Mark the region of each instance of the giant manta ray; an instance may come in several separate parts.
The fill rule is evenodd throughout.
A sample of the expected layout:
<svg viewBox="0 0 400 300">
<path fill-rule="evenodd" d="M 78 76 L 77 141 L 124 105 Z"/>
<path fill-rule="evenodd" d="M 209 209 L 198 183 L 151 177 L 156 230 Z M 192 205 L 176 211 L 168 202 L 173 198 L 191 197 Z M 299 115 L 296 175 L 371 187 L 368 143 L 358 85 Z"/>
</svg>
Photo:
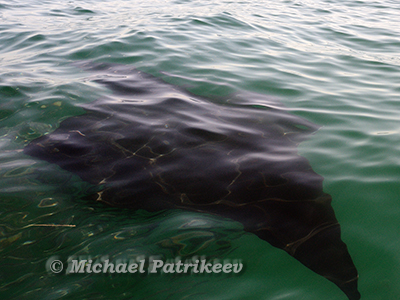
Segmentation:
<svg viewBox="0 0 400 300">
<path fill-rule="evenodd" d="M 61 122 L 58 129 L 31 142 L 25 149 L 25 153 L 57 165 L 80 176 L 83 180 L 99 186 L 101 190 L 94 195 L 96 199 L 118 207 L 156 211 L 175 208 L 207 213 L 232 219 L 243 224 L 245 231 L 253 233 L 274 246 L 284 250 L 307 267 L 336 284 L 352 300 L 361 299 L 357 287 L 358 274 L 345 244 L 341 239 L 340 227 L 331 205 L 331 196 L 323 192 L 323 177 L 314 172 L 306 159 L 298 154 L 296 145 L 319 127 L 280 108 L 270 101 L 255 94 L 247 94 L 253 98 L 241 102 L 235 97 L 223 104 L 213 103 L 206 99 L 187 92 L 130 66 L 88 62 L 76 63 L 80 68 L 94 73 L 92 80 L 108 87 L 114 93 L 84 106 L 86 114 L 69 118 Z"/>
</svg>

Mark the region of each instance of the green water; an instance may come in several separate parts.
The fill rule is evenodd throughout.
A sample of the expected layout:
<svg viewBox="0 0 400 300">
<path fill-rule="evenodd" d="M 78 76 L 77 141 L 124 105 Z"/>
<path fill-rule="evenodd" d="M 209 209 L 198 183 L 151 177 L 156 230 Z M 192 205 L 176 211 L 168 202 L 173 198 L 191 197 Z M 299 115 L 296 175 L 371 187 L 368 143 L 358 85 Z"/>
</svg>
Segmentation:
<svg viewBox="0 0 400 300">
<path fill-rule="evenodd" d="M 242 90 L 269 95 L 291 108 L 293 113 L 322 126 L 319 131 L 299 147 L 301 154 L 308 158 L 314 170 L 325 177 L 324 190 L 333 196 L 333 206 L 342 228 L 342 234 L 360 274 L 359 287 L 363 299 L 398 299 L 400 294 L 399 228 L 400 200 L 399 96 L 400 92 L 400 4 L 396 1 L 205 1 L 38 1 L 0 1 L 0 202 L 0 295 L 2 299 L 297 299 L 346 299 L 341 291 L 331 283 L 306 268 L 282 251 L 241 230 L 241 224 L 205 215 L 176 211 L 154 214 L 115 209 L 80 200 L 80 194 L 91 187 L 78 178 L 54 166 L 24 155 L 21 151 L 30 140 L 52 131 L 67 117 L 84 113 L 77 105 L 93 101 L 109 92 L 89 80 L 90 74 L 78 70 L 70 64 L 81 59 L 129 64 L 200 95 L 219 96 Z M 57 275 L 46 272 L 46 261 L 55 254 L 64 260 L 73 255 L 164 255 L 169 258 L 178 255 L 209 255 L 221 258 L 242 259 L 246 270 L 239 275 L 220 274 L 188 276 L 123 274 L 119 275 Z M 45 178 L 46 185 L 36 175 L 39 169 Z M 45 224 L 72 225 L 76 227 L 49 226 Z"/>
</svg>

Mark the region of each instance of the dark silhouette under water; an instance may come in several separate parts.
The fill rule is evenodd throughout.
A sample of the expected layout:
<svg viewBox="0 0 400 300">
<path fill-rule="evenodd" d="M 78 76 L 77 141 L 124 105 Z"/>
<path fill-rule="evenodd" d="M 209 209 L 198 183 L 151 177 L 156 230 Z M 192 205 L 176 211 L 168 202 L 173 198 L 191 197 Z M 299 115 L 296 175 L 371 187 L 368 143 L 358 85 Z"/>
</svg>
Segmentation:
<svg viewBox="0 0 400 300">
<path fill-rule="evenodd" d="M 58 129 L 31 142 L 25 149 L 25 153 L 58 165 L 78 175 L 85 181 L 105 187 L 94 197 L 113 206 L 154 211 L 176 208 L 208 213 L 233 219 L 242 223 L 245 230 L 254 234 L 276 247 L 283 249 L 307 267 L 336 284 L 352 300 L 361 299 L 357 287 L 358 274 L 346 247 L 341 239 L 340 226 L 331 207 L 331 196 L 323 192 L 322 184 L 323 178 L 313 171 L 308 161 L 297 153 L 297 145 L 310 133 L 316 130 L 317 126 L 282 109 L 277 108 L 273 103 L 259 95 L 247 94 L 252 98 L 238 104 L 238 98 L 222 105 L 215 104 L 129 66 L 86 62 L 75 64 L 96 74 L 92 80 L 105 85 L 112 90 L 113 94 L 83 106 L 88 113 L 64 120 Z M 253 108 L 252 103 L 265 103 Z"/>
</svg>

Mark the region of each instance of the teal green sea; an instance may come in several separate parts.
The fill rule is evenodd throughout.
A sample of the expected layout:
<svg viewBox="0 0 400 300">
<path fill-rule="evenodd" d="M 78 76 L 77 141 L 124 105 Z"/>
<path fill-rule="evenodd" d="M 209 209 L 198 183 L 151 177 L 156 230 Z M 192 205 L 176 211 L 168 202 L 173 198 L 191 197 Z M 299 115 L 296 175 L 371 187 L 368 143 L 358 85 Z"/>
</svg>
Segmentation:
<svg viewBox="0 0 400 300">
<path fill-rule="evenodd" d="M 311 271 L 281 250 L 242 230 L 241 224 L 209 215 L 175 210 L 157 213 L 119 209 L 82 200 L 82 195 L 91 188 L 88 183 L 56 166 L 25 155 L 21 150 L 32 140 L 55 130 L 62 120 L 85 112 L 78 105 L 91 102 L 111 92 L 91 80 L 91 74 L 77 69 L 71 63 L 82 60 L 127 64 L 200 95 L 213 99 L 239 91 L 263 94 L 284 104 L 294 114 L 322 126 L 317 132 L 299 146 L 300 153 L 307 158 L 315 171 L 324 177 L 324 191 L 332 195 L 332 205 L 342 228 L 342 238 L 347 245 L 359 273 L 359 289 L 363 300 L 395 300 L 400 298 L 400 38 L 400 2 L 388 0 L 275 0 L 212 1 L 166 0 L 145 1 L 141 0 L 43 0 L 0 1 L 0 299 L 165 299 L 346 300 L 345 295 L 332 283 Z M 95 258 L 102 255 L 113 257 L 161 255 L 165 257 L 205 255 L 221 259 L 240 259 L 246 268 L 239 274 L 204 274 L 185 276 L 162 274 L 54 274 L 48 270 L 50 257 L 66 262 L 70 256 Z"/>
</svg>

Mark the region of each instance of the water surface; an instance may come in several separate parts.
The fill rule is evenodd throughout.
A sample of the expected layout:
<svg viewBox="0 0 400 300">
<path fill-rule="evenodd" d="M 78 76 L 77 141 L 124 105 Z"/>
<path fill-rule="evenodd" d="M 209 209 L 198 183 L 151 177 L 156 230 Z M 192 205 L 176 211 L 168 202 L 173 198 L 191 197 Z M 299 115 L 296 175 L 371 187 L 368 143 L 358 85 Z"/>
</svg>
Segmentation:
<svg viewBox="0 0 400 300">
<path fill-rule="evenodd" d="M 398 230 L 399 200 L 399 96 L 400 92 L 399 19 L 400 5 L 395 1 L 142 1 L 22 1 L 0 2 L 0 177 L 0 199 L 2 207 L 0 217 L 1 277 L 0 292 L 4 299 L 110 299 L 345 299 L 344 295 L 331 283 L 310 271 L 282 251 L 241 230 L 241 224 L 201 214 L 173 211 L 157 214 L 116 209 L 82 201 L 80 197 L 90 186 L 75 176 L 54 166 L 24 155 L 21 150 L 31 140 L 56 129 L 62 120 L 84 112 L 78 105 L 93 101 L 110 92 L 88 79 L 88 75 L 70 64 L 83 59 L 130 65 L 187 89 L 193 93 L 213 99 L 241 90 L 264 94 L 285 104 L 293 113 L 321 126 L 320 130 L 300 146 L 300 153 L 307 158 L 315 171 L 325 177 L 324 190 L 333 196 L 333 206 L 342 228 L 342 234 L 360 274 L 359 288 L 363 299 L 397 299 L 400 292 L 400 272 Z M 246 264 L 246 271 L 239 276 L 117 276 L 55 275 L 47 273 L 45 265 L 48 258 L 58 254 L 63 260 L 72 255 L 165 254 L 178 252 L 187 255 L 211 254 L 224 258 L 241 258 Z M 38 226 L 41 224 L 70 224 L 76 227 Z M 46 178 L 37 179 L 37 170 L 45 170 Z"/>
</svg>

